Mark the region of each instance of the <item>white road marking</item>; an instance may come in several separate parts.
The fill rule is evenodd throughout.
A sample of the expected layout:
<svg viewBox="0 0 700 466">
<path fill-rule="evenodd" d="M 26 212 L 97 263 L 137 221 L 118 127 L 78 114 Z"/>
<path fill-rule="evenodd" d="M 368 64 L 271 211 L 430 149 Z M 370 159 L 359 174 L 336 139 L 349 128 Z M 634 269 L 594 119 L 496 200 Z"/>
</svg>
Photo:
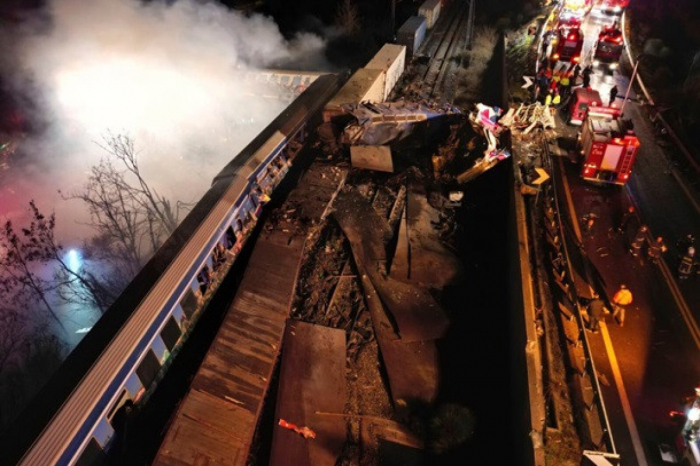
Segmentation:
<svg viewBox="0 0 700 466">
<path fill-rule="evenodd" d="M 636 423 L 633 415 L 630 403 L 628 398 L 610 336 L 608 332 L 607 327 L 604 322 L 600 323 L 601 332 L 606 349 L 607 356 L 609 360 L 616 386 L 630 434 L 637 459 L 638 466 L 648 466 Z"/>
</svg>

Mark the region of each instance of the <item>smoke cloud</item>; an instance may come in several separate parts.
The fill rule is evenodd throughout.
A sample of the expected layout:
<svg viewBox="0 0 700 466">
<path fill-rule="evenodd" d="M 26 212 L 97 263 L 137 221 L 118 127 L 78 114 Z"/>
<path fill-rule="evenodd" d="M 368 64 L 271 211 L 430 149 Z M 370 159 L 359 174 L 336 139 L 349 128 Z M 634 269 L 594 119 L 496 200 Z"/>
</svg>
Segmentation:
<svg viewBox="0 0 700 466">
<path fill-rule="evenodd" d="M 288 104 L 289 100 L 265 98 L 272 90 L 242 79 L 246 71 L 294 63 L 318 70 L 328 68 L 322 58 L 324 43 L 320 37 L 305 33 L 287 42 L 272 19 L 255 14 L 248 17 L 214 3 L 203 3 L 192 0 L 142 2 L 134 0 L 53 0 L 42 13 L 13 32 L 11 52 L 14 72 L 10 78 L 14 92 L 29 94 L 39 112 L 32 116 L 46 123 L 41 131 L 22 143 L 24 158 L 9 161 L 9 168 L 2 175 L 0 213 L 11 219 L 21 219 L 29 200 L 34 198 L 44 212 L 56 211 L 58 238 L 65 243 L 78 243 L 91 232 L 83 225 L 88 216 L 79 201 L 63 201 L 56 191 L 79 192 L 84 184 L 90 167 L 97 164 L 106 153 L 97 144 L 107 133 L 131 135 L 135 140 L 143 175 L 157 191 L 174 201 L 195 202 L 209 186 L 213 176 Z"/>
</svg>

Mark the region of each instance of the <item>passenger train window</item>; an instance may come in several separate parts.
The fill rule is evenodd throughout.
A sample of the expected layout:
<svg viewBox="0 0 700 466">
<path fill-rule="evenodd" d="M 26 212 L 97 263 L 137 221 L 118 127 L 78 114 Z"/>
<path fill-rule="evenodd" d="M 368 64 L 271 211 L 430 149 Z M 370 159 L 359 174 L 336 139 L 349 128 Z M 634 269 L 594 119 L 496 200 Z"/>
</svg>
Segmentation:
<svg viewBox="0 0 700 466">
<path fill-rule="evenodd" d="M 181 335 L 181 331 L 179 326 L 174 318 L 171 315 L 166 322 L 163 328 L 160 333 L 161 338 L 170 352 L 171 352 L 176 345 Z"/>
<path fill-rule="evenodd" d="M 166 360 L 169 355 L 168 350 L 165 344 L 160 335 L 156 335 L 151 343 L 151 348 L 158 359 L 160 364 L 164 364 Z"/>
<path fill-rule="evenodd" d="M 157 358 L 152 349 L 149 348 L 144 358 L 139 365 L 136 372 L 144 387 L 147 389 L 154 380 L 161 366 Z"/>
<path fill-rule="evenodd" d="M 103 450 L 98 443 L 94 437 L 92 437 L 86 446 L 75 465 L 78 466 L 93 466 L 100 465 L 104 464 L 106 458 Z"/>
<path fill-rule="evenodd" d="M 190 319 L 192 318 L 197 309 L 197 298 L 191 288 L 188 288 L 185 292 L 180 304 L 186 316 Z"/>
<path fill-rule="evenodd" d="M 111 424 L 115 414 L 120 407 L 129 399 L 129 395 L 126 389 L 123 389 L 116 401 L 112 407 L 107 414 L 107 419 Z"/>
<path fill-rule="evenodd" d="M 226 229 L 225 238 L 225 245 L 226 249 L 230 249 L 234 246 L 236 242 L 236 238 L 235 233 L 232 227 L 230 226 Z"/>
<path fill-rule="evenodd" d="M 125 383 L 125 387 L 128 391 L 133 400 L 138 400 L 140 397 L 140 393 L 143 388 L 141 383 L 136 374 L 131 373 L 127 379 Z"/>
</svg>

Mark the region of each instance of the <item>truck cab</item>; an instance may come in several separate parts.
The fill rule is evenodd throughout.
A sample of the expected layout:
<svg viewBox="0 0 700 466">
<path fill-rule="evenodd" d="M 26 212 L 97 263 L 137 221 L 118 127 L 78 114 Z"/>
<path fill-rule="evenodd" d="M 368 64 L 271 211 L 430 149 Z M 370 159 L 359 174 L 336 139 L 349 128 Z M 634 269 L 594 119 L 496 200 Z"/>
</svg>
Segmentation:
<svg viewBox="0 0 700 466">
<path fill-rule="evenodd" d="M 574 28 L 560 27 L 557 32 L 555 41 L 552 45 L 553 51 L 551 58 L 552 62 L 561 61 L 575 63 L 579 63 L 581 59 L 581 54 L 583 46 L 584 38 L 582 31 L 578 28 Z"/>
<path fill-rule="evenodd" d="M 606 107 L 591 107 L 584 122 L 579 140 L 579 146 L 583 161 L 581 176 L 588 181 L 624 185 L 629 179 L 640 144 L 632 128 L 631 121 L 622 119 L 617 110 Z"/>
<path fill-rule="evenodd" d="M 624 47 L 622 31 L 615 25 L 603 28 L 599 34 L 598 39 L 595 45 L 592 63 L 594 67 L 600 67 L 610 71 L 615 70 L 618 66 Z"/>
</svg>

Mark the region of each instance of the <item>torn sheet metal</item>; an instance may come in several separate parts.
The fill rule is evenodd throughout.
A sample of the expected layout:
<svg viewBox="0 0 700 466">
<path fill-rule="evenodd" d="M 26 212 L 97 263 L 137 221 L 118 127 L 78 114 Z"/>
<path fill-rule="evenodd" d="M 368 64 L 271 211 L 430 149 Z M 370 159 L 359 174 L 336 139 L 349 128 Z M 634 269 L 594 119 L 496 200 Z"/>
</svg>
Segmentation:
<svg viewBox="0 0 700 466">
<path fill-rule="evenodd" d="M 394 171 L 392 159 L 392 153 L 389 146 L 379 145 L 357 145 L 350 147 L 351 163 L 353 167 L 392 173 Z"/>
<path fill-rule="evenodd" d="M 420 103 L 400 101 L 396 102 L 349 104 L 342 105 L 343 110 L 355 118 L 344 130 L 345 139 L 351 144 L 363 144 L 372 145 L 387 144 L 393 141 L 401 140 L 411 133 L 413 124 L 442 116 L 461 113 L 459 109 L 448 104 L 440 105 L 428 103 Z"/>
</svg>

